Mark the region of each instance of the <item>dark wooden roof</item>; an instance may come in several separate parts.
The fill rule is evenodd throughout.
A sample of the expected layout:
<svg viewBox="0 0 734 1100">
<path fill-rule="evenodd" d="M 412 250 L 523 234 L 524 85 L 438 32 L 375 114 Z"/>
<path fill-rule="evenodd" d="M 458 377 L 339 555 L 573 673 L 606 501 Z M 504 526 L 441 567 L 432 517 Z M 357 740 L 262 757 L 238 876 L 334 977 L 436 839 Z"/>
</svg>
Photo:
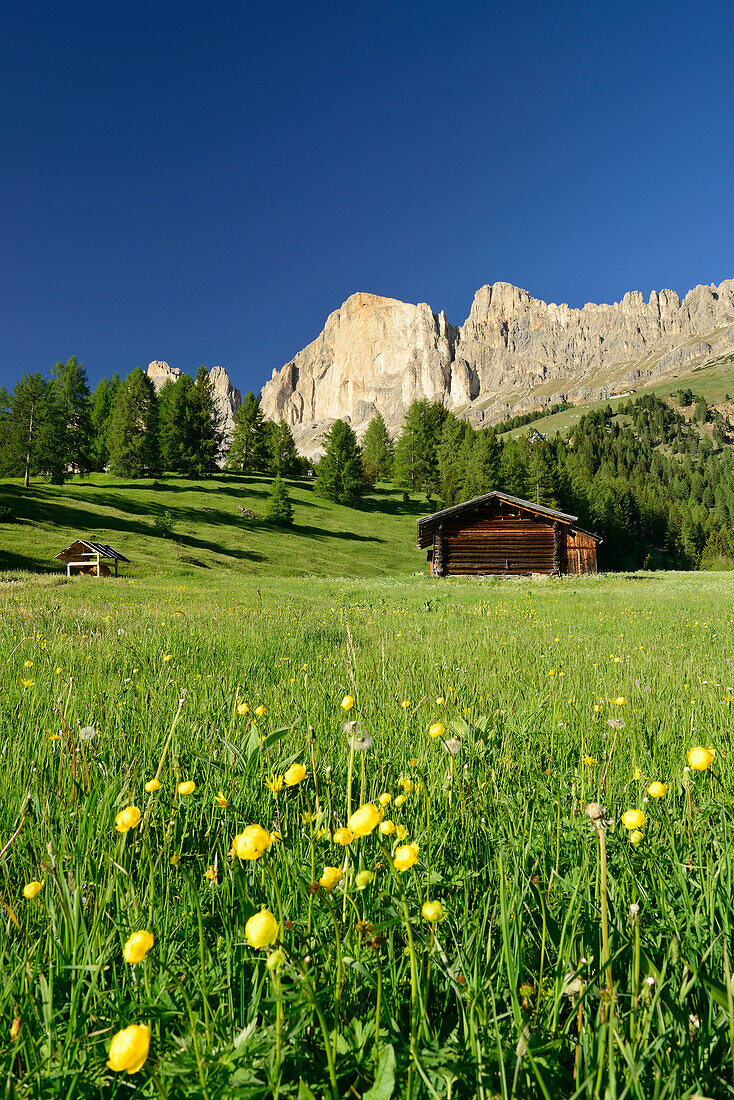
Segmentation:
<svg viewBox="0 0 734 1100">
<path fill-rule="evenodd" d="M 507 503 L 536 515 L 574 527 L 575 530 L 583 531 L 575 524 L 578 517 L 497 491 L 493 491 L 424 517 L 417 519 L 418 548 L 425 548 L 431 540 L 434 528 L 440 524 L 447 517 L 459 515 L 463 512 L 473 510 L 478 506 L 495 500 Z M 601 537 L 584 530 L 583 532 L 598 542 L 602 541 Z"/>
<path fill-rule="evenodd" d="M 85 540 L 80 539 L 73 543 L 55 556 L 55 560 L 68 560 L 73 557 L 78 551 L 89 554 L 95 555 L 99 554 L 100 558 L 129 563 L 128 559 L 112 547 L 108 545 L 95 543 Z"/>
</svg>

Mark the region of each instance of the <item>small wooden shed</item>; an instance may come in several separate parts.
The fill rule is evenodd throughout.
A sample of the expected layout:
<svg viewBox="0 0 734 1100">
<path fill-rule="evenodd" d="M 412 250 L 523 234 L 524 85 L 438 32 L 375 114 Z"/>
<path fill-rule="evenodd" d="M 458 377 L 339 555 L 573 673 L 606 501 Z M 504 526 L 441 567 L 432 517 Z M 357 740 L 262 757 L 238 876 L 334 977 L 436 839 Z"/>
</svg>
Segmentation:
<svg viewBox="0 0 734 1100">
<path fill-rule="evenodd" d="M 67 576 L 71 575 L 72 568 L 79 568 L 81 575 L 102 577 L 110 576 L 111 572 L 107 562 L 114 562 L 114 575 L 118 576 L 118 562 L 129 563 L 128 559 L 109 545 L 95 543 L 84 540 L 78 540 L 55 556 L 55 560 L 65 561 L 67 566 Z"/>
<path fill-rule="evenodd" d="M 552 575 L 597 573 L 597 547 L 602 538 L 577 527 L 577 517 L 503 493 L 495 491 L 419 519 L 417 523 L 417 544 L 419 549 L 426 549 L 432 575 L 528 575 L 534 573 Z"/>
</svg>

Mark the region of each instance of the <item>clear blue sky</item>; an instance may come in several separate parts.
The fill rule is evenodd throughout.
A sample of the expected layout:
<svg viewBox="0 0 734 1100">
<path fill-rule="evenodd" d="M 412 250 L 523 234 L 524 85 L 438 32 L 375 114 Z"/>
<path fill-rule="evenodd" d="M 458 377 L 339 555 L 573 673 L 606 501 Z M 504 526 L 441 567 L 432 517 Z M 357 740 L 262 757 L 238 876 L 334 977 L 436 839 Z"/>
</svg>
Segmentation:
<svg viewBox="0 0 734 1100">
<path fill-rule="evenodd" d="M 257 388 L 321 330 L 325 317 L 356 289 L 443 307 L 454 325 L 464 322 L 477 287 L 500 279 L 513 282 L 550 301 L 616 301 L 627 289 L 687 288 L 734 276 L 734 15 L 729 4 L 702 2 L 469 3 L 249 4 L 244 2 L 5 0 L 0 9 L 0 243 L 0 383 L 76 353 L 94 380 L 159 358 L 193 373 L 200 363 L 225 366 L 240 389 Z"/>
</svg>

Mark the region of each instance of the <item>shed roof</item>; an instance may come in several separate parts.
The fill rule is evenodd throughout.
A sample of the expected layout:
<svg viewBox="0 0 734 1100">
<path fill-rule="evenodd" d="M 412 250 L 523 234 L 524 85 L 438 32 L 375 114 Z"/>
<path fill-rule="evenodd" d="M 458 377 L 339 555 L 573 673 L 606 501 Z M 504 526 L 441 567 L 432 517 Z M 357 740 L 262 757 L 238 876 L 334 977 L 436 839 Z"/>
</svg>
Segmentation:
<svg viewBox="0 0 734 1100">
<path fill-rule="evenodd" d="M 93 555 L 99 554 L 100 558 L 129 563 L 129 559 L 109 545 L 96 543 L 79 539 L 63 550 L 55 556 L 54 560 L 67 560 L 78 552 L 86 552 Z"/>
<path fill-rule="evenodd" d="M 575 527 L 576 530 L 583 530 L 575 525 L 578 517 L 553 509 L 498 491 L 491 492 L 421 518 L 417 519 L 418 541 L 418 547 L 423 548 L 427 545 L 429 533 L 438 524 L 446 518 L 471 510 L 478 505 L 484 504 L 496 499 L 511 504 L 524 510 Z M 601 543 L 601 537 L 585 530 L 584 533 Z"/>
</svg>

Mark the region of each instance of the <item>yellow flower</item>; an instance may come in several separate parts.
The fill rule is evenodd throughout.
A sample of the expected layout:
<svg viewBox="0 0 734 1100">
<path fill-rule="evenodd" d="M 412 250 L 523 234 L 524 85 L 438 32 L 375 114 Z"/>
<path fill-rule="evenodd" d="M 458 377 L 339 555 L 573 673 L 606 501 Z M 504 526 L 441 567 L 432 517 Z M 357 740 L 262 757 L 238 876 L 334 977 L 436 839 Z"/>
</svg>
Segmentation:
<svg viewBox="0 0 734 1100">
<path fill-rule="evenodd" d="M 296 763 L 290 766 L 284 774 L 284 780 L 286 785 L 290 787 L 296 786 L 306 778 L 307 772 L 305 767 L 301 764 Z"/>
<path fill-rule="evenodd" d="M 22 686 L 23 686 L 27 688 L 31 686 L 33 686 L 35 681 L 28 679 L 22 679 L 21 682 Z"/>
<path fill-rule="evenodd" d="M 410 707 L 410 700 L 405 699 L 401 702 L 401 706 L 404 710 Z"/>
<path fill-rule="evenodd" d="M 226 809 L 229 805 L 229 801 L 220 790 L 214 798 L 215 803 L 221 808 Z"/>
<path fill-rule="evenodd" d="M 445 698 L 442 696 L 438 696 L 435 701 L 437 706 L 443 706 L 445 703 Z"/>
<path fill-rule="evenodd" d="M 640 828 L 646 823 L 646 816 L 642 811 L 634 809 L 630 809 L 623 814 L 621 820 L 624 827 L 628 830 L 635 830 Z"/>
<path fill-rule="evenodd" d="M 57 741 L 61 740 L 61 738 L 60 734 L 56 733 L 52 733 L 50 734 L 49 735 L 49 740 L 52 741 Z"/>
<path fill-rule="evenodd" d="M 430 737 L 435 738 L 443 737 L 443 735 L 445 732 L 445 728 L 443 724 L 439 722 L 431 724 L 428 731 Z"/>
<path fill-rule="evenodd" d="M 405 793 L 397 796 L 394 803 L 396 807 L 400 807 L 407 801 Z"/>
<path fill-rule="evenodd" d="M 617 696 L 614 701 L 616 705 L 621 706 L 625 704 L 626 700 L 624 696 Z"/>
<path fill-rule="evenodd" d="M 363 870 L 358 873 L 355 878 L 355 884 L 359 890 L 364 890 L 374 879 L 374 872 L 367 870 Z"/>
<path fill-rule="evenodd" d="M 407 777 L 403 777 L 398 781 L 398 785 L 407 795 L 411 792 L 413 788 L 413 783 L 411 779 Z"/>
<path fill-rule="evenodd" d="M 331 893 L 334 888 L 343 879 L 343 871 L 339 868 L 326 866 L 319 880 L 319 884 L 326 893 Z"/>
<path fill-rule="evenodd" d="M 662 798 L 667 794 L 668 786 L 662 782 L 654 781 L 648 786 L 647 791 L 650 796 L 657 799 Z"/>
<path fill-rule="evenodd" d="M 145 931 L 139 931 L 130 935 L 125 944 L 123 950 L 123 955 L 126 962 L 130 964 L 136 964 L 143 961 L 148 951 L 152 948 L 154 941 L 154 937 L 152 933 Z"/>
<path fill-rule="evenodd" d="M 634 778 L 636 781 L 640 781 L 644 778 L 641 769 L 638 767 L 636 767 L 634 773 Z"/>
<path fill-rule="evenodd" d="M 424 919 L 432 923 L 436 923 L 444 918 L 444 910 L 439 900 L 433 901 L 427 901 L 422 905 L 421 913 Z"/>
<path fill-rule="evenodd" d="M 266 967 L 272 972 L 281 968 L 287 959 L 282 949 L 277 949 L 269 954 L 266 960 Z"/>
<path fill-rule="evenodd" d="M 644 838 L 644 834 L 638 830 L 630 832 L 628 837 L 629 841 L 632 845 L 636 846 L 640 844 Z"/>
<path fill-rule="evenodd" d="M 163 656 L 163 660 L 164 662 L 168 662 L 172 659 L 173 655 L 171 654 L 164 654 Z"/>
<path fill-rule="evenodd" d="M 278 923 L 275 917 L 266 907 L 250 917 L 245 926 L 245 936 L 251 947 L 259 948 L 269 946 L 276 941 L 279 929 Z"/>
<path fill-rule="evenodd" d="M 124 834 L 138 825 L 141 819 L 140 809 L 133 805 L 124 809 L 117 814 L 115 821 L 115 826 L 118 832 Z"/>
<path fill-rule="evenodd" d="M 62 669 L 60 666 L 55 668 L 55 674 L 59 675 L 60 674 L 62 673 Z"/>
<path fill-rule="evenodd" d="M 386 792 L 379 796 L 379 805 L 383 807 L 387 806 L 391 800 L 391 794 Z"/>
<path fill-rule="evenodd" d="M 145 1025 L 132 1025 L 117 1033 L 113 1038 L 110 1046 L 107 1066 L 115 1072 L 126 1072 L 130 1074 L 136 1073 L 141 1069 L 148 1057 L 150 1044 L 150 1029 Z"/>
<path fill-rule="evenodd" d="M 282 789 L 284 782 L 283 776 L 273 775 L 264 781 L 266 786 L 274 795 Z"/>
<path fill-rule="evenodd" d="M 174 853 L 170 858 L 170 863 L 174 866 L 178 866 L 180 863 L 180 859 L 179 855 Z"/>
<path fill-rule="evenodd" d="M 40 892 L 45 884 L 45 880 L 39 881 L 35 880 L 26 884 L 23 889 L 23 896 L 29 900 L 37 896 Z"/>
<path fill-rule="evenodd" d="M 351 815 L 348 822 L 348 826 L 355 836 L 366 836 L 373 832 L 381 819 L 380 811 L 373 804 L 369 803 L 361 807 Z"/>
<path fill-rule="evenodd" d="M 584 756 L 584 763 L 589 766 L 591 766 L 597 763 L 597 757 L 588 755 Z"/>
<path fill-rule="evenodd" d="M 177 790 L 180 795 L 188 795 L 193 793 L 196 787 L 195 782 L 191 780 L 179 783 Z"/>
<path fill-rule="evenodd" d="M 349 828 L 341 827 L 334 833 L 333 842 L 342 846 L 346 846 L 350 844 L 354 838 L 353 832 Z"/>
<path fill-rule="evenodd" d="M 158 779 L 154 777 L 146 783 L 144 788 L 147 793 L 153 793 L 157 791 L 162 787 Z"/>
<path fill-rule="evenodd" d="M 396 826 L 392 820 L 386 820 L 381 822 L 379 828 L 381 834 L 386 835 L 390 835 L 396 831 Z"/>
<path fill-rule="evenodd" d="M 31 660 L 26 660 L 24 663 L 24 667 L 29 668 L 33 666 L 33 661 Z"/>
<path fill-rule="evenodd" d="M 350 695 L 345 695 L 341 702 L 341 707 L 346 711 L 350 710 L 354 704 L 354 698 Z"/>
<path fill-rule="evenodd" d="M 408 835 L 408 829 L 403 825 L 397 825 L 395 831 L 397 839 L 402 840 L 406 839 Z"/>
<path fill-rule="evenodd" d="M 397 848 L 394 854 L 394 866 L 397 871 L 405 871 L 414 865 L 418 859 L 419 848 L 416 842 L 411 843 Z"/>
<path fill-rule="evenodd" d="M 267 706 L 260 704 L 255 710 L 255 714 L 258 718 L 264 716 L 267 712 Z"/>
<path fill-rule="evenodd" d="M 213 883 L 216 883 L 218 878 L 218 873 L 215 869 L 213 865 L 210 865 L 204 875 L 204 878 Z"/>
<path fill-rule="evenodd" d="M 555 674 L 555 669 L 551 669 L 548 671 L 548 675 L 550 676 L 554 676 Z"/>
<path fill-rule="evenodd" d="M 695 770 L 703 771 L 708 769 L 715 759 L 715 751 L 709 747 L 698 746 L 691 749 L 688 754 L 688 759 L 690 767 Z"/>
<path fill-rule="evenodd" d="M 413 757 L 409 759 L 409 765 L 412 769 L 416 767 L 418 762 L 416 758 Z"/>
<path fill-rule="evenodd" d="M 242 833 L 236 835 L 233 841 L 233 849 L 238 857 L 245 860 L 255 860 L 259 859 L 272 842 L 271 834 L 259 825 L 250 825 L 244 829 Z"/>
<path fill-rule="evenodd" d="M 249 705 L 245 702 L 240 702 L 237 706 L 237 713 L 241 715 L 246 715 L 249 711 Z"/>
</svg>

